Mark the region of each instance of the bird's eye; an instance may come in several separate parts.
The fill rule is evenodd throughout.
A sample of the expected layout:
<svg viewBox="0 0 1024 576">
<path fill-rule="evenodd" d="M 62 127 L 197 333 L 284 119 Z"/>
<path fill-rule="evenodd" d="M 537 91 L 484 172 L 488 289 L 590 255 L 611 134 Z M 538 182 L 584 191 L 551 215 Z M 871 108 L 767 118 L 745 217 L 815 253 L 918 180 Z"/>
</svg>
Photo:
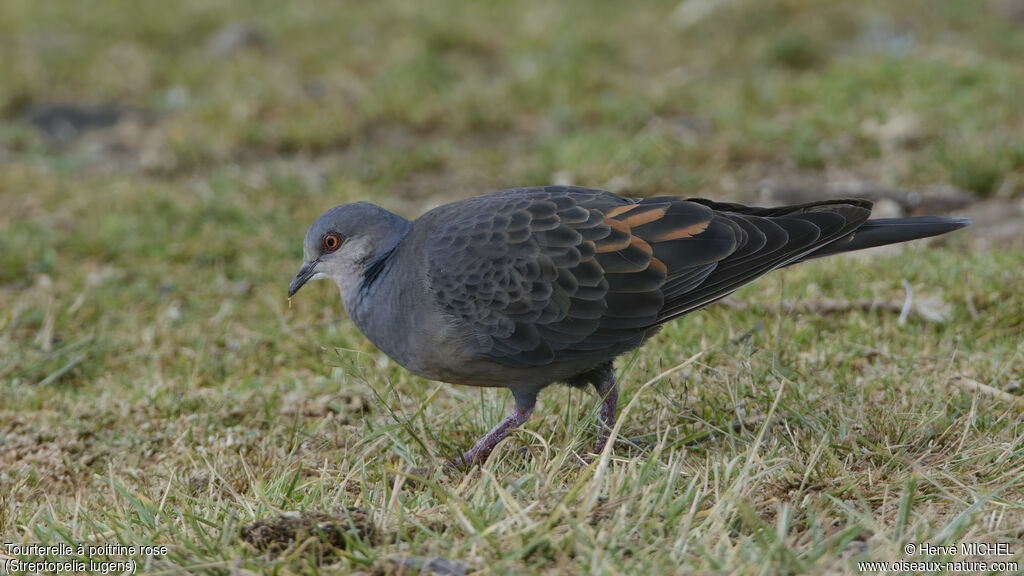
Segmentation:
<svg viewBox="0 0 1024 576">
<path fill-rule="evenodd" d="M 343 237 L 334 233 L 328 233 L 323 238 L 323 243 L 324 253 L 328 253 L 336 251 L 343 241 Z"/>
</svg>

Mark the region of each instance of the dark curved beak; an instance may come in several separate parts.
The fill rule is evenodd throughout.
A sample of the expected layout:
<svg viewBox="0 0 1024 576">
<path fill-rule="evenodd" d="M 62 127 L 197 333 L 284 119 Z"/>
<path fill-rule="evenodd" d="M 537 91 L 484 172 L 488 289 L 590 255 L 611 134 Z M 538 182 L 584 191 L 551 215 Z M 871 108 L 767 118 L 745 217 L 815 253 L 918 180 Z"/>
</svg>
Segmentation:
<svg viewBox="0 0 1024 576">
<path fill-rule="evenodd" d="M 312 261 L 304 262 L 299 271 L 290 284 L 288 290 L 288 297 L 290 298 L 306 283 L 317 273 L 315 269 L 320 260 L 314 260 Z"/>
</svg>

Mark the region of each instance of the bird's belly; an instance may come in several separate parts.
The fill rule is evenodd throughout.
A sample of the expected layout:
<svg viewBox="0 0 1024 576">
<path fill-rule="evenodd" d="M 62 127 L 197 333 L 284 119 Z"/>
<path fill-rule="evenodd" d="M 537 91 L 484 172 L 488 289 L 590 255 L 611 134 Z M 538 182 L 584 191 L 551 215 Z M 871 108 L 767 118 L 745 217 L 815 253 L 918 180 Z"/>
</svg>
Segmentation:
<svg viewBox="0 0 1024 576">
<path fill-rule="evenodd" d="M 566 381 L 574 376 L 592 369 L 596 366 L 608 360 L 604 358 L 571 362 L 558 362 L 541 366 L 510 366 L 499 363 L 487 358 L 459 358 L 456 362 L 453 356 L 447 356 L 437 361 L 430 361 L 409 365 L 402 364 L 407 370 L 422 377 L 452 384 L 479 387 L 532 388 L 538 389 L 559 381 Z"/>
</svg>

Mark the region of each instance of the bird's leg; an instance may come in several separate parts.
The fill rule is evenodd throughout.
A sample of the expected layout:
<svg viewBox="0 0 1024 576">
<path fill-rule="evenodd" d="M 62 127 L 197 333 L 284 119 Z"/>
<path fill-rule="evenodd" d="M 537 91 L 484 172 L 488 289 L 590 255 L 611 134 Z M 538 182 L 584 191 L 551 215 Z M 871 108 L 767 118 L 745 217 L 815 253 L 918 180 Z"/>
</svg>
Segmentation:
<svg viewBox="0 0 1024 576">
<path fill-rule="evenodd" d="M 593 453 L 599 455 L 606 446 L 615 423 L 618 400 L 618 391 L 613 371 L 610 366 L 593 383 L 602 402 L 599 413 L 599 424 L 598 439 Z"/>
<path fill-rule="evenodd" d="M 507 436 L 510 430 L 520 427 L 528 420 L 534 409 L 536 401 L 536 393 L 530 394 L 516 394 L 516 404 L 512 411 L 499 423 L 458 459 L 450 463 L 457 467 L 467 468 L 485 460 L 497 444 Z"/>
</svg>

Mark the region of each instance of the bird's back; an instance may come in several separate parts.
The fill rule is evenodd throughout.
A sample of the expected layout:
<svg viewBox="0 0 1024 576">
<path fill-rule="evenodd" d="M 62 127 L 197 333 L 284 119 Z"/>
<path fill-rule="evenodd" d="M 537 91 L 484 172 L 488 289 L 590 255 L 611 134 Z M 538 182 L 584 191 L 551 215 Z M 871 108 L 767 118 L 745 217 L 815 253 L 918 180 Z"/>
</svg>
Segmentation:
<svg viewBox="0 0 1024 576">
<path fill-rule="evenodd" d="M 834 242 L 846 243 L 870 215 L 871 203 L 865 200 L 839 200 L 776 208 L 757 208 L 669 196 L 630 200 L 604 191 L 570 187 L 541 187 L 502 191 L 444 205 L 417 219 L 403 245 L 423 276 L 423 295 L 439 315 L 446 346 L 462 346 L 474 370 L 529 374 L 543 372 L 553 380 L 565 378 L 640 345 L 665 322 L 712 303 L 770 271 L 806 258 Z"/>
</svg>

